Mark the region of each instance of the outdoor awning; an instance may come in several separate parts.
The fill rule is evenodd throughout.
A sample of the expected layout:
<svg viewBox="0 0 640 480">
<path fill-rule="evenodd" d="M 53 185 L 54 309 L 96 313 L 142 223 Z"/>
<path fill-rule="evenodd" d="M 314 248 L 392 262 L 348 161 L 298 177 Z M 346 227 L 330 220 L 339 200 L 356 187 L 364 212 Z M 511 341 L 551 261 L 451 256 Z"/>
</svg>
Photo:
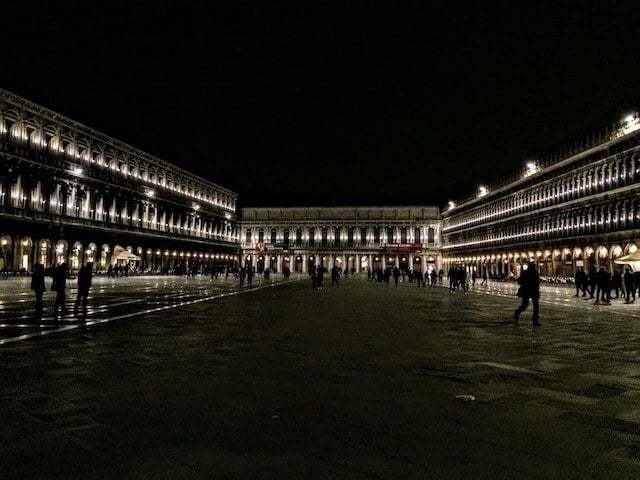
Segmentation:
<svg viewBox="0 0 640 480">
<path fill-rule="evenodd" d="M 117 261 L 124 261 L 128 262 L 131 261 L 141 261 L 140 257 L 126 250 L 124 250 L 117 255 L 115 259 Z"/>
<path fill-rule="evenodd" d="M 634 271 L 640 271 L 640 250 L 627 255 L 626 255 L 614 260 L 614 263 L 619 264 L 630 265 Z"/>
</svg>

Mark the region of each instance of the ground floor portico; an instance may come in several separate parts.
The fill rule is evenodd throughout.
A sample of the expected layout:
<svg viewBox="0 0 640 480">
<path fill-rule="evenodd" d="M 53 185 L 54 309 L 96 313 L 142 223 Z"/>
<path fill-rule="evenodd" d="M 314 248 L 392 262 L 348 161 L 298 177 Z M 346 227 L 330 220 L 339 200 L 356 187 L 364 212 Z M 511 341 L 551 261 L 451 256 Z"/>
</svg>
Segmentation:
<svg viewBox="0 0 640 480">
<path fill-rule="evenodd" d="M 39 263 L 48 269 L 64 262 L 73 272 L 88 263 L 92 263 L 95 270 L 106 270 L 110 267 L 126 267 L 145 272 L 161 272 L 202 268 L 233 266 L 238 264 L 237 247 L 233 244 L 226 245 L 206 242 L 196 242 L 169 237 L 138 235 L 127 232 L 105 231 L 68 226 L 33 224 L 7 223 L 0 226 L 0 272 L 7 274 L 26 274 L 32 272 L 34 264 Z"/>
<path fill-rule="evenodd" d="M 515 277 L 519 276 L 525 264 L 531 261 L 536 262 L 540 275 L 548 277 L 573 277 L 579 268 L 589 271 L 592 267 L 598 269 L 603 266 L 608 272 L 622 270 L 623 265 L 616 264 L 616 260 L 625 255 L 636 252 L 640 243 L 640 236 L 626 239 L 607 239 L 578 241 L 552 245 L 540 245 L 506 249 L 445 253 L 443 257 L 443 263 L 446 269 L 452 266 L 464 266 L 469 273 L 474 271 L 481 275 L 486 272 L 489 277 Z"/>
<path fill-rule="evenodd" d="M 301 249 L 302 250 L 293 249 L 288 251 L 270 252 L 257 252 L 253 250 L 244 250 L 241 255 L 241 262 L 244 267 L 252 266 L 257 272 L 262 272 L 266 269 L 279 273 L 287 269 L 294 273 L 308 273 L 310 269 L 321 266 L 326 269 L 331 269 L 334 265 L 345 272 L 352 273 L 366 272 L 372 270 L 396 267 L 404 271 L 412 271 L 424 273 L 440 269 L 442 264 L 439 253 L 435 251 L 408 253 L 389 253 L 382 250 L 355 251 L 351 250 L 340 251 Z"/>
</svg>

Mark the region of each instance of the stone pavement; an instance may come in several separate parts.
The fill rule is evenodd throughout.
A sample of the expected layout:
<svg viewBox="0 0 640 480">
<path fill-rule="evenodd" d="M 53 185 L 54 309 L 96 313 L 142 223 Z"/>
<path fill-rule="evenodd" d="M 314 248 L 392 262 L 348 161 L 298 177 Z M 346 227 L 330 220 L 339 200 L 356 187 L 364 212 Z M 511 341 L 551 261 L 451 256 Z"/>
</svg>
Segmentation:
<svg viewBox="0 0 640 480">
<path fill-rule="evenodd" d="M 204 276 L 189 278 L 182 276 L 164 276 L 157 275 L 123 277 L 115 279 L 103 276 L 94 277 L 89 297 L 87 310 L 74 313 L 74 304 L 77 293 L 77 280 L 69 280 L 67 290 L 66 315 L 61 319 L 54 319 L 52 315 L 55 292 L 47 290 L 44 295 L 45 313 L 42 318 L 35 318 L 35 299 L 30 287 L 30 277 L 14 278 L 0 281 L 0 345 L 7 343 L 110 321 L 114 319 L 131 318 L 161 310 L 170 310 L 194 303 L 234 293 L 239 290 L 239 280 L 232 276 L 215 278 Z M 254 278 L 253 287 L 259 288 L 272 285 L 283 280 L 281 275 L 273 275 L 268 281 L 261 276 Z M 52 279 L 46 278 L 46 285 L 50 285 Z"/>
<path fill-rule="evenodd" d="M 269 478 L 376 479 L 399 478 L 442 479 L 582 478 L 631 479 L 640 476 L 640 323 L 633 317 L 612 314 L 610 310 L 565 305 L 543 304 L 541 329 L 532 329 L 525 315 L 518 326 L 509 321 L 517 299 L 493 295 L 448 295 L 444 289 L 419 289 L 406 284 L 396 288 L 349 278 L 338 287 L 312 292 L 308 281 L 291 283 L 97 327 L 81 329 L 0 346 L 0 478 L 141 479 Z M 473 395 L 476 401 L 462 402 L 455 395 Z"/>
</svg>

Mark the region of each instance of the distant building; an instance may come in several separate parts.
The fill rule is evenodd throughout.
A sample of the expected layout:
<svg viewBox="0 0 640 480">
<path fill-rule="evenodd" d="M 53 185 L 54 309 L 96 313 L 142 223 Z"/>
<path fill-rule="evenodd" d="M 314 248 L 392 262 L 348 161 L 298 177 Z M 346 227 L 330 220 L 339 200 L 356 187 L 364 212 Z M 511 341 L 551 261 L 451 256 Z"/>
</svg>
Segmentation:
<svg viewBox="0 0 640 480">
<path fill-rule="evenodd" d="M 30 271 L 36 261 L 48 266 L 64 261 L 74 270 L 87 261 L 99 268 L 118 263 L 135 263 L 147 270 L 160 270 L 178 266 L 189 267 L 195 264 L 236 263 L 238 234 L 235 193 L 113 138 L 4 90 L 0 90 L 0 269 Z"/>
<path fill-rule="evenodd" d="M 615 259 L 637 250 L 640 243 L 640 121 L 637 115 L 629 115 L 616 126 L 578 151 L 546 163 L 529 162 L 519 177 L 494 188 L 480 187 L 475 197 L 458 203 L 452 201 L 443 213 L 442 233 L 443 237 L 442 253 L 445 265 L 465 265 L 469 270 L 486 271 L 491 275 L 516 276 L 521 272 L 523 264 L 532 260 L 537 263 L 542 275 L 568 277 L 574 275 L 577 268 L 604 267 L 611 272 L 616 266 Z"/>
<path fill-rule="evenodd" d="M 392 266 L 424 272 L 440 266 L 440 213 L 438 207 L 416 206 L 401 207 L 324 207 L 292 208 L 242 208 L 242 229 L 240 238 L 241 260 L 244 265 L 252 265 L 258 272 L 266 268 L 280 273 L 286 267 L 292 272 L 307 273 L 311 264 L 330 268 L 334 265 L 351 272 L 365 271 L 369 268 L 381 268 Z"/>
</svg>

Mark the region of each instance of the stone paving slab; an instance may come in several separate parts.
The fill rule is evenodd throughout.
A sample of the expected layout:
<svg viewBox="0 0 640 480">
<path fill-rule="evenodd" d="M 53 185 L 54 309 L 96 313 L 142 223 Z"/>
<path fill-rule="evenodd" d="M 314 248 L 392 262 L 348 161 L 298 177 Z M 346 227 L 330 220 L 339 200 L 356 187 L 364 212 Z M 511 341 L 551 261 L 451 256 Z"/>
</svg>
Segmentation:
<svg viewBox="0 0 640 480">
<path fill-rule="evenodd" d="M 517 299 L 488 294 L 450 295 L 443 289 L 419 289 L 407 283 L 396 288 L 350 278 L 337 287 L 313 292 L 306 281 L 189 306 L 176 310 L 0 346 L 0 452 L 1 478 L 99 479 L 116 478 L 306 478 L 535 479 L 576 478 L 628 479 L 640 476 L 640 392 L 637 344 L 632 339 L 640 337 L 640 323 L 633 318 L 589 307 L 543 304 L 543 327 L 535 330 L 523 319 L 518 326 L 509 321 Z M 476 401 L 463 403 L 455 395 L 474 394 Z"/>
</svg>

